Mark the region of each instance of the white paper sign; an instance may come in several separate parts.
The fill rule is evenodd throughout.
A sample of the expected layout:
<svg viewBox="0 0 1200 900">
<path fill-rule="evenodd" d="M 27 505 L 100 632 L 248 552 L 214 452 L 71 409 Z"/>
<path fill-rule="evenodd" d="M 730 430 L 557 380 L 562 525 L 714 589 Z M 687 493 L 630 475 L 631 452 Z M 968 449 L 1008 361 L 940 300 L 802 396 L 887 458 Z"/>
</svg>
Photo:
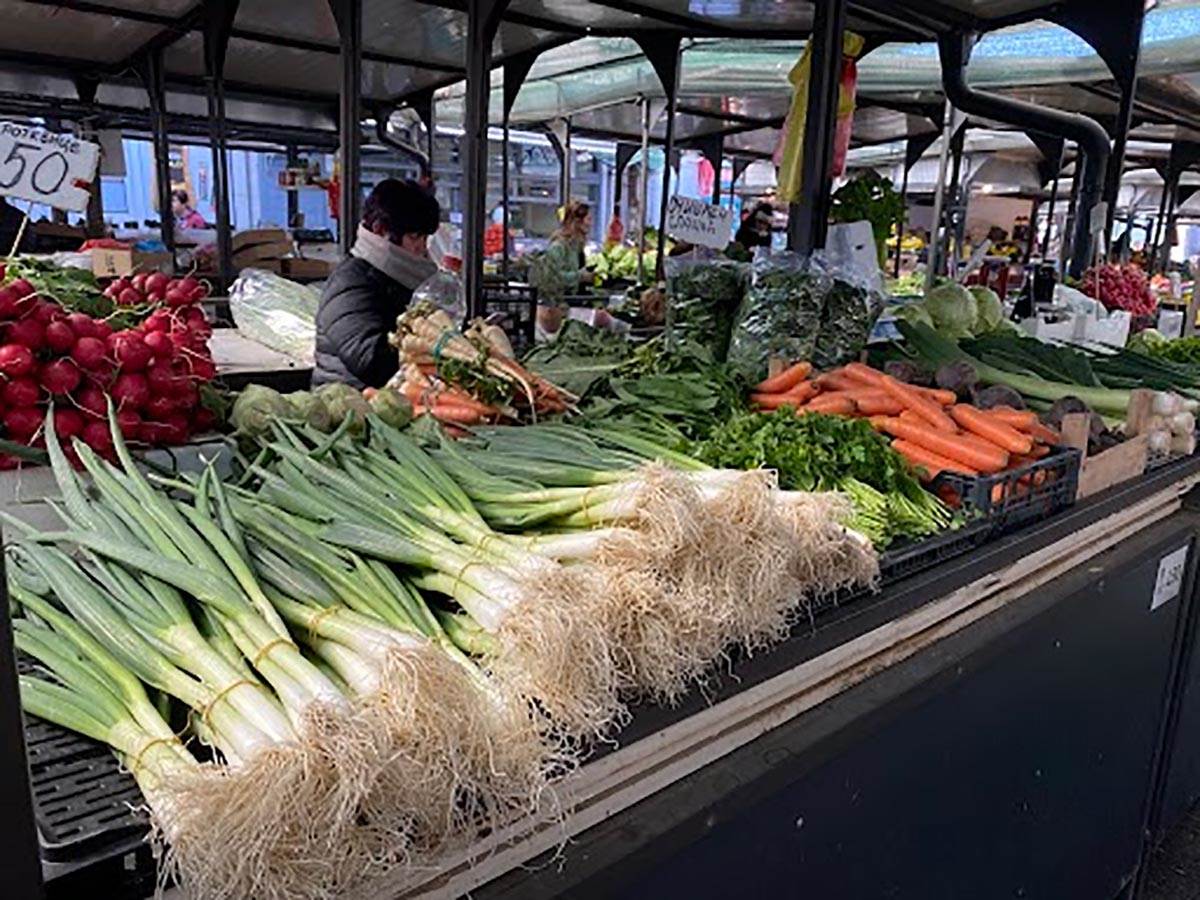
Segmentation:
<svg viewBox="0 0 1200 900">
<path fill-rule="evenodd" d="M 715 205 L 684 197 L 672 196 L 669 201 L 667 217 L 667 232 L 677 240 L 716 249 L 723 249 L 732 238 L 733 209 Z"/>
<path fill-rule="evenodd" d="M 1163 557 L 1159 565 L 1150 608 L 1152 611 L 1178 596 L 1181 591 L 1186 568 L 1189 547 L 1185 545 Z"/>
<path fill-rule="evenodd" d="M 95 179 L 99 158 L 99 146 L 67 134 L 55 134 L 40 127 L 9 122 L 0 122 L 0 195 L 20 198 L 48 205 L 57 209 L 82 211 L 87 208 L 89 197 L 87 186 Z"/>
</svg>

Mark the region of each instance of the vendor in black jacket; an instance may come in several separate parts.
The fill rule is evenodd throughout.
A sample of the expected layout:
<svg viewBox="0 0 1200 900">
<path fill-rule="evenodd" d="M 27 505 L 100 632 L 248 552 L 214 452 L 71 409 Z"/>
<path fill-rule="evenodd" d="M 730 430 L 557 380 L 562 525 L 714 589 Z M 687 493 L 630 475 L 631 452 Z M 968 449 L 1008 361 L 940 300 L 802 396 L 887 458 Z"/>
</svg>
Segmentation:
<svg viewBox="0 0 1200 900">
<path fill-rule="evenodd" d="M 349 256 L 340 263 L 327 281 L 317 312 L 313 386 L 340 381 L 356 387 L 382 387 L 398 369 L 398 352 L 388 344 L 388 334 L 394 329 L 397 316 L 407 307 L 415 288 L 436 272 L 436 266 L 428 257 L 426 240 L 439 226 L 440 209 L 436 199 L 416 182 L 388 179 L 377 184 L 365 201 L 362 220 Z"/>
</svg>

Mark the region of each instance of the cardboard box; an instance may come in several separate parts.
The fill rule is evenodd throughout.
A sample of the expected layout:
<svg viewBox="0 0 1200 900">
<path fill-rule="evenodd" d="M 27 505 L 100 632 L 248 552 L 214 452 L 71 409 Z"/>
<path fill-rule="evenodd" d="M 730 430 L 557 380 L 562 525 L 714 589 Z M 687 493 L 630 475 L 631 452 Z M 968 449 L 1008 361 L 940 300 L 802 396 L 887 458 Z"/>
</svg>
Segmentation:
<svg viewBox="0 0 1200 900">
<path fill-rule="evenodd" d="M 139 272 L 160 271 L 173 275 L 174 257 L 170 252 L 162 252 L 148 253 L 125 249 L 94 248 L 90 252 L 92 256 L 92 270 L 95 275 L 102 278 L 124 276 Z"/>
<path fill-rule="evenodd" d="M 235 254 L 246 248 L 262 244 L 291 243 L 290 235 L 286 231 L 276 228 L 266 228 L 262 229 L 249 229 L 237 232 L 232 237 L 232 248 Z"/>
<path fill-rule="evenodd" d="M 332 263 L 326 260 L 292 257 L 282 259 L 282 274 L 288 277 L 297 278 L 320 279 L 329 277 L 334 267 Z"/>
<path fill-rule="evenodd" d="M 235 269 L 240 269 L 253 266 L 260 262 L 268 260 L 279 260 L 291 253 L 294 248 L 291 240 L 255 245 L 233 252 L 233 262 Z"/>
</svg>

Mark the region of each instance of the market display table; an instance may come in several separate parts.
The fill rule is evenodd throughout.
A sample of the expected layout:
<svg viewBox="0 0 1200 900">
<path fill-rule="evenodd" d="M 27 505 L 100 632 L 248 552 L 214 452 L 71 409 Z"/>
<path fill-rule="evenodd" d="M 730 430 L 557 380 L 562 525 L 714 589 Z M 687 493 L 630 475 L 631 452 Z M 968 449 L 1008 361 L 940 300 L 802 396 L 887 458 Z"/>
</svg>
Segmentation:
<svg viewBox="0 0 1200 900">
<path fill-rule="evenodd" d="M 244 336 L 236 328 L 216 328 L 210 339 L 210 346 L 219 377 L 230 388 L 239 389 L 250 383 L 263 384 L 284 393 L 308 388 L 311 384 L 312 368 L 304 365 L 287 355 L 267 347 Z"/>
<path fill-rule="evenodd" d="M 1200 517 L 1184 509 L 1182 497 L 1200 480 L 1200 459 L 1188 458 L 977 551 L 831 611 L 771 651 L 740 662 L 705 695 L 695 690 L 677 709 L 639 708 L 616 748 L 601 752 L 560 790 L 569 813 L 560 824 L 519 823 L 485 839 L 420 884 L 380 884 L 373 896 L 576 897 L 742 897 L 756 890 L 844 898 L 1114 897 L 1134 883 L 1167 749 L 1176 736 L 1181 654 L 1193 616 L 1193 544 Z M 1176 771 L 1177 790 L 1200 792 L 1200 776 Z M 568 837 L 561 865 L 552 855 Z"/>
</svg>

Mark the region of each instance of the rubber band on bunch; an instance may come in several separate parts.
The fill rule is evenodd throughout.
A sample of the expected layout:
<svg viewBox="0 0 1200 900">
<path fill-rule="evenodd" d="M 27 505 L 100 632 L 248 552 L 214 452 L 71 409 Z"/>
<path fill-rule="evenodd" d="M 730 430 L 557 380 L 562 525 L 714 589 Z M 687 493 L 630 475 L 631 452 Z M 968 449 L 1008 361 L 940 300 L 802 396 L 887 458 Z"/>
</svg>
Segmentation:
<svg viewBox="0 0 1200 900">
<path fill-rule="evenodd" d="M 201 720 L 207 727 L 212 728 L 209 718 L 211 711 L 215 705 L 225 698 L 225 696 L 241 685 L 257 686 L 255 682 L 248 679 L 238 679 L 218 692 L 204 707 L 201 711 Z"/>
</svg>

